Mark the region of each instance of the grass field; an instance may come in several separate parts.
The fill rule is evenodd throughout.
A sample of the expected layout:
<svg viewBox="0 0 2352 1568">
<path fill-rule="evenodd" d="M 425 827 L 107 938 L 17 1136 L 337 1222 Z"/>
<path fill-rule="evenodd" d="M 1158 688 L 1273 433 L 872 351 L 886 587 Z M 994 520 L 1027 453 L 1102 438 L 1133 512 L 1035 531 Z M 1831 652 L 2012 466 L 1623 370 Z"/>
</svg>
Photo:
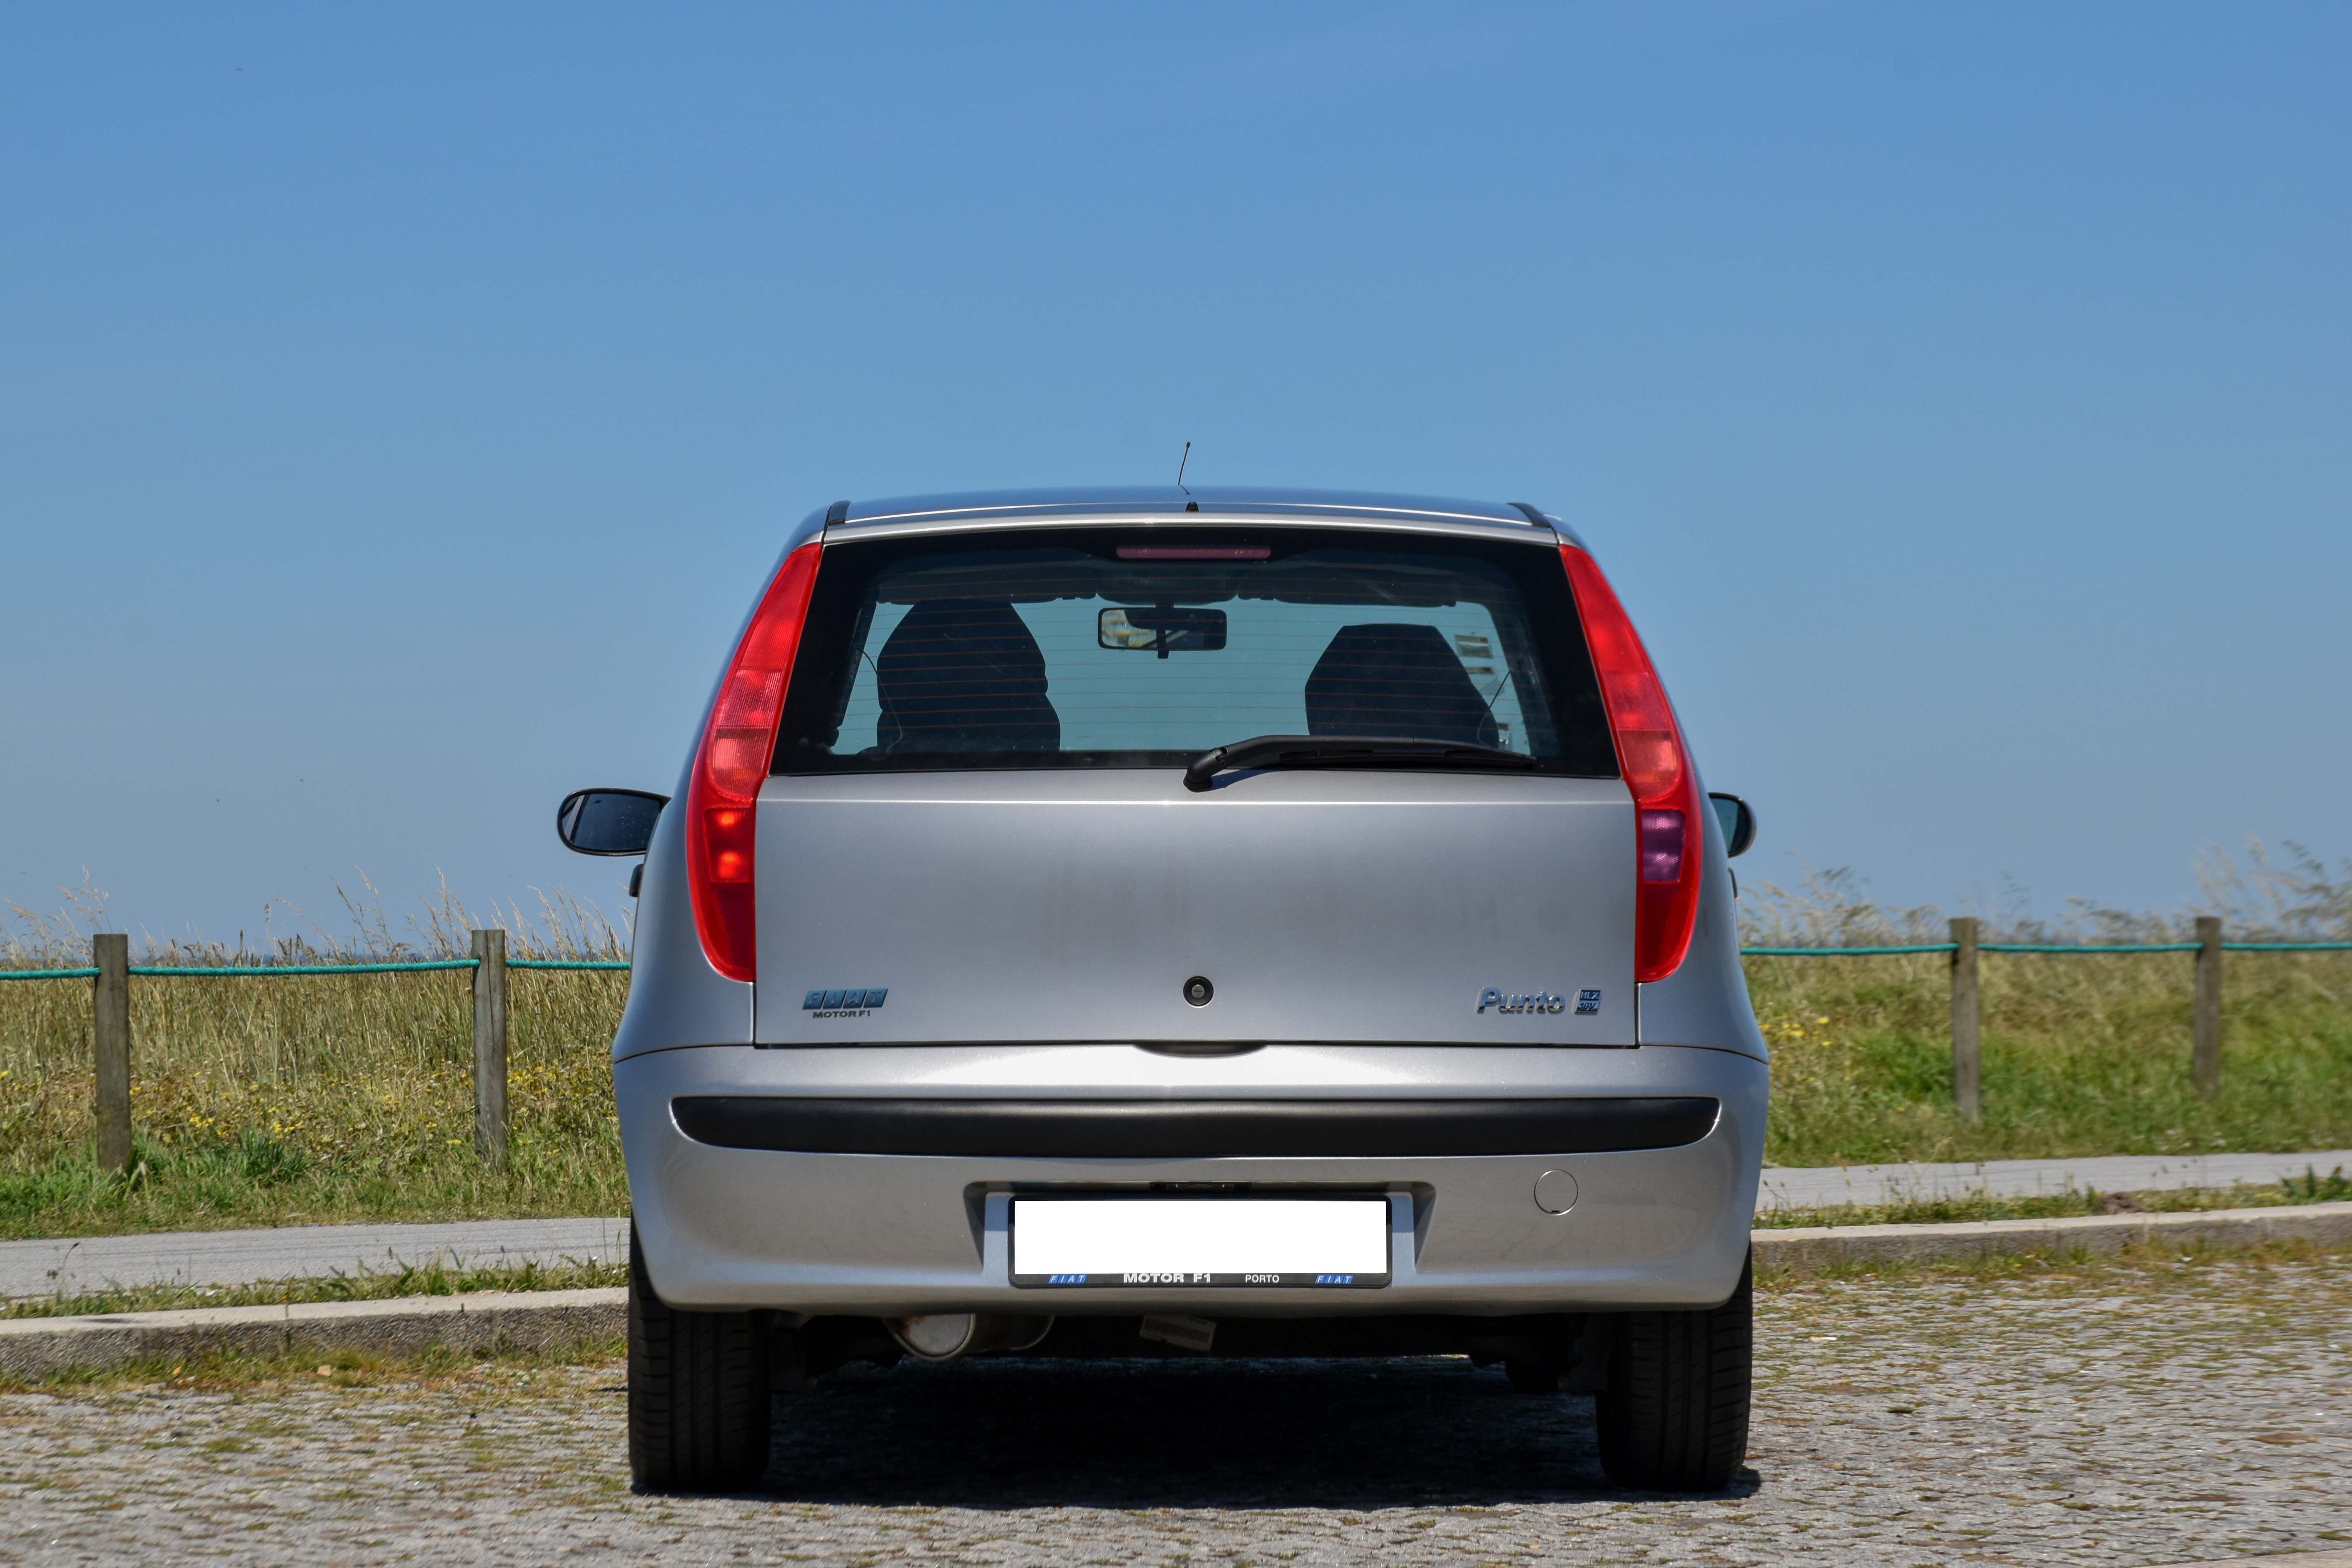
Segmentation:
<svg viewBox="0 0 2352 1568">
<path fill-rule="evenodd" d="M 486 1171 L 473 1154 L 469 977 L 466 973 L 273 978 L 132 980 L 134 1161 L 128 1177 L 100 1173 L 91 1163 L 90 984 L 82 981 L 0 983 L 0 1237 L 355 1220 L 617 1214 L 627 1210 L 607 1051 L 627 992 L 623 973 L 510 971 L 510 1154 L 504 1172 Z M 447 899 L 397 933 L 374 908 L 357 906 L 352 938 L 280 940 L 263 954 L 280 961 L 464 956 L 474 924 L 503 925 L 512 957 L 625 958 L 626 932 L 569 901 L 476 915 Z M 63 919 L 33 921 L 21 917 L 20 935 L 0 960 L 22 966 L 84 962 Z M 148 946 L 139 962 L 198 963 L 255 961 L 213 946 Z"/>
<path fill-rule="evenodd" d="M 2185 955 L 2105 958 L 1998 956 L 1984 960 L 1983 1118 L 1972 1123 L 1960 1118 L 1951 1100 L 1947 969 L 1941 958 L 1748 959 L 1750 994 L 1775 1058 L 1769 1159 L 1790 1164 L 2352 1147 L 2352 955 L 2230 954 L 2225 962 L 2222 1083 L 2216 1100 L 2200 1100 L 2190 1083 L 2189 964 Z"/>
<path fill-rule="evenodd" d="M 625 974 L 512 973 L 512 1154 L 505 1172 L 485 1172 L 472 1154 L 468 981 L 465 973 L 132 982 L 136 1157 L 128 1177 L 100 1173 L 90 1162 L 89 984 L 73 981 L 0 983 L 0 1237 L 352 1220 L 622 1213 L 627 1206 L 605 1054 L 625 995 Z M 2206 1102 L 2189 1086 L 2189 962 L 2186 956 L 1986 958 L 1983 1119 L 1964 1122 L 1950 1105 L 1946 962 L 1939 957 L 1749 959 L 1750 991 L 1775 1058 L 1769 1159 L 1781 1164 L 2352 1147 L 2352 955 L 2229 955 L 2221 1095 Z M 353 938 L 275 944 L 271 956 L 463 955 L 469 924 L 505 925 L 514 956 L 605 957 L 625 953 L 625 933 L 573 904 L 477 918 L 447 900 L 398 933 L 371 907 L 356 907 Z M 1831 877 L 1790 893 L 1751 884 L 1742 903 L 1758 944 L 1832 945 L 1941 937 L 1933 910 L 1884 910 Z M 2352 923 L 2352 888 L 2305 869 L 2301 882 L 2265 881 L 2266 907 L 2223 906 L 2234 934 L 2339 935 Z M 68 919 L 31 920 L 0 948 L 0 963 L 24 966 L 86 962 L 86 941 Z M 2174 935 L 2179 921 L 2088 910 L 2071 934 L 2104 942 Z M 236 956 L 214 947 L 148 947 L 141 962 L 215 963 Z M 2004 937 L 2044 941 L 2048 928 L 2006 921 Z"/>
<path fill-rule="evenodd" d="M 2352 952 L 2301 954 L 2233 953 L 2225 956 L 2222 1090 L 2211 1102 L 2196 1096 L 2190 1079 L 2191 955 L 1987 955 L 1982 962 L 1984 1116 L 1973 1124 L 1958 1117 L 1950 1092 L 1948 961 L 1942 955 L 1747 959 L 1751 1002 L 1774 1052 L 1774 1096 L 1768 1158 L 1790 1164 L 2352 1147 Z M 2352 882 L 2305 858 L 2277 867 L 2256 848 L 2249 863 L 2208 862 L 2203 912 L 2221 913 L 2233 940 L 2343 940 L 2352 935 Z M 1945 941 L 1940 911 L 1888 910 L 1859 895 L 1849 878 L 1831 874 L 1790 890 L 1757 884 L 1743 897 L 1744 940 L 1759 946 L 1849 946 Z M 1991 918 L 1985 941 L 2120 942 L 2187 940 L 2193 914 L 2140 915 L 2082 905 L 2064 923 Z"/>
</svg>

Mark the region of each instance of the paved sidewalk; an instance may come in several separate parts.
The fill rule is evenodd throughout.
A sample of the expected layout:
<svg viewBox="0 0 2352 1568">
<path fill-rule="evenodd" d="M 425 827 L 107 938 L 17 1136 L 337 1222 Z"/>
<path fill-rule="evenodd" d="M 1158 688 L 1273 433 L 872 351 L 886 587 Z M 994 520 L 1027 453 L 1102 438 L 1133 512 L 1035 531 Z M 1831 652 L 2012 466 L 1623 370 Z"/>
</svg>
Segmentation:
<svg viewBox="0 0 2352 1568">
<path fill-rule="evenodd" d="M 264 1279 L 390 1271 L 408 1264 L 509 1267 L 625 1261 L 629 1228 L 625 1219 L 593 1217 L 436 1224 L 325 1226 L 0 1242 L 0 1298 L 84 1294 L 110 1287 L 238 1285 Z M 2352 1171 L 2352 1150 L 2305 1153 L 2137 1157 L 1765 1170 L 1759 1207 L 1815 1207 L 1984 1193 L 2009 1195 L 2268 1184 L 2314 1168 L 2324 1175 L 2339 1165 Z"/>
<path fill-rule="evenodd" d="M 110 1287 L 239 1285 L 267 1279 L 395 1271 L 404 1264 L 520 1268 L 626 1261 L 629 1223 L 625 1219 L 593 1217 L 396 1225 L 306 1226 L 268 1229 L 159 1233 L 111 1237 L 0 1241 L 0 1298 L 84 1294 Z"/>
<path fill-rule="evenodd" d="M 2339 1166 L 2352 1173 L 2352 1149 L 2284 1154 L 2259 1153 L 2157 1156 L 2115 1156 L 2056 1160 L 2014 1160 L 1964 1163 L 1919 1163 L 1820 1168 L 1766 1167 L 1759 1202 L 1761 1208 L 1812 1208 L 1846 1205 L 1880 1205 L 1912 1200 L 1984 1194 L 1998 1196 L 2058 1194 L 2088 1189 L 2105 1193 L 2267 1184 L 2315 1169 L 2323 1177 Z"/>
</svg>

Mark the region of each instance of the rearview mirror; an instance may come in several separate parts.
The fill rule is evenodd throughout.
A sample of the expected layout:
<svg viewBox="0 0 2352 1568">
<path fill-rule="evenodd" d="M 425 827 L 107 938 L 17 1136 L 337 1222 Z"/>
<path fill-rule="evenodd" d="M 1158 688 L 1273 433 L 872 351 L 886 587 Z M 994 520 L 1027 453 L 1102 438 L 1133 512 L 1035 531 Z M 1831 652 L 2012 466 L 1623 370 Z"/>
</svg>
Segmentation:
<svg viewBox="0 0 2352 1568">
<path fill-rule="evenodd" d="M 1098 645 L 1105 648 L 1155 652 L 1163 659 L 1174 651 L 1216 651 L 1226 647 L 1227 616 L 1220 609 L 1163 605 L 1150 607 L 1108 608 L 1098 616 Z"/>
<path fill-rule="evenodd" d="M 1717 816 L 1728 858 L 1744 854 L 1752 846 L 1757 829 L 1757 818 L 1752 809 L 1743 798 L 1732 794 L 1710 793 L 1709 800 Z"/>
<path fill-rule="evenodd" d="M 620 789 L 581 790 L 566 796 L 559 807 L 557 828 L 561 840 L 571 849 L 583 854 L 604 856 L 639 856 L 646 852 L 657 818 L 669 797 L 641 791 Z"/>
</svg>

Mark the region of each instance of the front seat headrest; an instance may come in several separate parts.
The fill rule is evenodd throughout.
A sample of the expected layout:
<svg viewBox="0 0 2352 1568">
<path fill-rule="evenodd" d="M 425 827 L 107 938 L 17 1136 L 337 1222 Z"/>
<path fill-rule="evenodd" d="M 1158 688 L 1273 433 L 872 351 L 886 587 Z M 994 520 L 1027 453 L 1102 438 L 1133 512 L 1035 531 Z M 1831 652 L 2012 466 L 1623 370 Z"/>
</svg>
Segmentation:
<svg viewBox="0 0 2352 1568">
<path fill-rule="evenodd" d="M 876 663 L 879 716 L 877 744 L 882 752 L 1050 752 L 1060 750 L 1059 717 L 1048 699 L 1044 656 L 1033 635 L 1008 600 L 928 600 L 911 608 L 888 637 Z"/>
<path fill-rule="evenodd" d="M 1419 739 L 1493 747 L 1497 743 L 1498 728 L 1489 708 L 1441 630 L 1427 624 L 1356 624 L 1340 628 L 1320 657 L 1305 686 L 1309 733 Z"/>
</svg>

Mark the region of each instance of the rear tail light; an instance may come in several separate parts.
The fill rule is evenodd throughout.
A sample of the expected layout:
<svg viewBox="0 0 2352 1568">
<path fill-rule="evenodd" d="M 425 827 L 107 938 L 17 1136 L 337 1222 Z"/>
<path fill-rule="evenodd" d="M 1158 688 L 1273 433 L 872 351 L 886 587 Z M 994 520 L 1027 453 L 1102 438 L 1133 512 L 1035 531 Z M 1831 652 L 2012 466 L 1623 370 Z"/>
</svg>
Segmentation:
<svg viewBox="0 0 2352 1568">
<path fill-rule="evenodd" d="M 770 770 L 781 713 L 823 547 L 814 540 L 788 554 L 751 616 L 719 686 L 689 779 L 687 825 L 688 877 L 699 940 L 712 966 L 730 979 L 748 982 L 756 978 L 757 954 L 754 879 L 757 795 Z"/>
<path fill-rule="evenodd" d="M 1644 647 L 1610 585 L 1589 554 L 1571 545 L 1561 550 L 1611 722 L 1622 770 L 1635 801 L 1637 824 L 1636 979 L 1642 983 L 1664 979 L 1679 966 L 1688 951 L 1697 911 L 1703 830 L 1697 779 L 1668 699 Z"/>
</svg>

